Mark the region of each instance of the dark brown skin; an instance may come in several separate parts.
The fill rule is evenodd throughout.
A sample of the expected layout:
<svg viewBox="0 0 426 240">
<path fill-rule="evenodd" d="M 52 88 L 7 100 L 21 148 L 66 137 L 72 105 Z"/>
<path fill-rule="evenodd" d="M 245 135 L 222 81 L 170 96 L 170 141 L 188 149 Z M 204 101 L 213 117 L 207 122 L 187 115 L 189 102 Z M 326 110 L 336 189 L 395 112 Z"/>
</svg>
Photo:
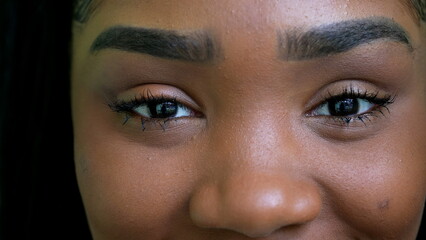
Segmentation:
<svg viewBox="0 0 426 240">
<path fill-rule="evenodd" d="M 217 0 L 185 0 L 125 1 L 105 0 L 83 28 L 74 28 L 72 79 L 72 97 L 75 140 L 75 157 L 78 180 L 93 237 L 97 240 L 128 239 L 304 239 L 415 239 L 422 215 L 426 194 L 426 31 L 399 1 L 366 1 Z M 289 61 L 279 58 L 277 51 L 277 32 L 298 28 L 305 29 L 346 20 L 367 18 L 373 16 L 390 18 L 403 27 L 410 37 L 414 51 L 397 42 L 379 40 L 361 45 L 347 52 L 311 60 Z M 195 63 L 109 49 L 92 54 L 88 50 L 97 36 L 106 29 L 117 25 L 187 31 L 208 30 L 220 46 L 221 57 L 213 62 Z M 331 95 L 336 95 L 349 86 L 362 91 L 394 96 L 394 102 L 372 117 L 363 124 L 359 119 L 348 124 L 328 116 L 313 116 L 312 111 Z M 172 97 L 200 115 L 169 120 L 164 129 L 159 122 L 147 121 L 142 131 L 141 116 L 134 115 L 124 126 L 125 114 L 112 111 L 107 104 L 115 99 L 126 100 L 147 93 L 148 89 L 152 95 Z"/>
</svg>

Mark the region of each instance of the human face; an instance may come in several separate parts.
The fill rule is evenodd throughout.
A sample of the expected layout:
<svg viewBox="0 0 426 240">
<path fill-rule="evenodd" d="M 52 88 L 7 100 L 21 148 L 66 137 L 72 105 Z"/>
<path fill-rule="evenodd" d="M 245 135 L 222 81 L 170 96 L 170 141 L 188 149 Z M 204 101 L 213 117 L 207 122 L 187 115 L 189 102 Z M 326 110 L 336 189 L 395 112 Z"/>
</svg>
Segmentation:
<svg viewBox="0 0 426 240">
<path fill-rule="evenodd" d="M 426 56 L 426 32 L 400 1 L 342 0 L 303 1 L 281 0 L 190 0 L 122 1 L 104 0 L 86 25 L 74 28 L 72 74 L 72 104 L 75 140 L 75 162 L 79 186 L 94 239 L 415 239 L 420 222 L 426 195 L 426 71 L 424 67 Z"/>
</svg>

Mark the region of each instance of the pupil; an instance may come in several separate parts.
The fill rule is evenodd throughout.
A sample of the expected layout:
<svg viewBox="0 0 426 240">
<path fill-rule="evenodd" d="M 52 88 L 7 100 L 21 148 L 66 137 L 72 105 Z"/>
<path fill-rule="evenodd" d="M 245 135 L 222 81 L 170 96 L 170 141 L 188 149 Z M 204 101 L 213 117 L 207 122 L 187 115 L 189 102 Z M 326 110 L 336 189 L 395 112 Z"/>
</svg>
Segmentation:
<svg viewBox="0 0 426 240">
<path fill-rule="evenodd" d="M 152 118 L 169 118 L 174 116 L 177 112 L 177 104 L 173 102 L 163 102 L 159 103 L 153 103 L 148 105 L 151 115 Z"/>
<path fill-rule="evenodd" d="M 345 99 L 343 100 L 333 100 L 329 102 L 329 111 L 331 115 L 336 116 L 345 116 L 354 115 L 358 113 L 359 108 L 359 104 L 357 100 L 358 99 Z"/>
</svg>

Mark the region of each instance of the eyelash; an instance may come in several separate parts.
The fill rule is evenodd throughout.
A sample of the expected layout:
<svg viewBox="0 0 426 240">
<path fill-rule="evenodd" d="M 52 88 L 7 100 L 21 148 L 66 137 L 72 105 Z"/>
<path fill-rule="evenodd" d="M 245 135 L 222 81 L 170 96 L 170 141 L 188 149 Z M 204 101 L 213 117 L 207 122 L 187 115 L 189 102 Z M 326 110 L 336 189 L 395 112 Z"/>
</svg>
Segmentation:
<svg viewBox="0 0 426 240">
<path fill-rule="evenodd" d="M 385 109 L 389 113 L 391 112 L 387 106 L 393 103 L 396 96 L 386 95 L 383 97 L 378 97 L 379 92 L 372 93 L 366 90 L 366 91 L 355 90 L 353 87 L 342 89 L 342 93 L 335 95 L 328 93 L 328 97 L 326 97 L 320 102 L 322 103 L 318 105 L 306 116 L 317 116 L 326 117 L 347 125 L 355 121 L 360 121 L 366 126 L 366 120 L 371 121 L 370 117 L 376 117 L 385 116 L 385 113 L 381 110 Z M 188 109 L 192 112 L 193 116 L 197 117 L 201 114 L 196 113 L 192 110 L 179 102 L 175 98 L 167 97 L 163 95 L 157 97 L 148 92 L 147 96 L 143 95 L 139 95 L 130 100 L 118 100 L 107 105 L 115 112 L 120 113 L 125 113 L 125 118 L 122 124 L 123 126 L 132 118 L 140 117 L 143 131 L 145 130 L 145 123 L 150 122 L 156 123 L 160 125 L 165 132 L 166 129 L 166 123 L 171 120 L 180 117 L 158 118 L 149 118 L 142 116 L 135 112 L 135 109 L 145 104 L 152 104 L 169 102 Z M 370 103 L 375 105 L 372 109 L 367 112 L 355 115 L 348 116 L 318 115 L 312 114 L 315 110 L 324 105 L 333 101 L 342 101 L 349 99 L 362 99 L 367 101 Z"/>
<path fill-rule="evenodd" d="M 142 116 L 135 112 L 135 109 L 143 105 L 155 104 L 158 103 L 164 103 L 168 102 L 187 109 L 193 113 L 193 116 L 198 117 L 198 114 L 178 101 L 177 101 L 175 97 L 171 98 L 172 97 L 167 97 L 163 95 L 159 96 L 154 96 L 148 91 L 147 96 L 143 95 L 136 95 L 133 99 L 129 100 L 120 100 L 113 102 L 107 105 L 115 112 L 120 113 L 125 113 L 126 116 L 122 124 L 124 125 L 132 118 L 140 118 L 143 132 L 145 129 L 145 123 L 152 122 L 160 125 L 165 132 L 166 128 L 166 123 L 173 119 L 181 117 L 156 118 L 150 118 Z"/>
<path fill-rule="evenodd" d="M 356 90 L 352 87 L 342 89 L 342 93 L 337 95 L 333 95 L 329 92 L 327 97 L 322 100 L 320 104 L 315 107 L 314 110 L 311 110 L 309 116 L 317 116 L 312 113 L 313 111 L 322 106 L 333 101 L 341 101 L 349 99 L 360 99 L 368 101 L 370 103 L 375 105 L 372 109 L 366 112 L 359 114 L 348 116 L 334 116 L 330 115 L 328 116 L 320 115 L 316 115 L 318 116 L 327 117 L 339 122 L 348 126 L 351 123 L 355 121 L 361 121 L 366 127 L 366 120 L 371 122 L 370 117 L 377 117 L 386 116 L 382 109 L 386 109 L 386 112 L 390 113 L 388 106 L 394 102 L 396 95 L 386 95 L 383 97 L 378 97 L 380 92 L 370 92 L 367 90 L 364 91 Z"/>
</svg>

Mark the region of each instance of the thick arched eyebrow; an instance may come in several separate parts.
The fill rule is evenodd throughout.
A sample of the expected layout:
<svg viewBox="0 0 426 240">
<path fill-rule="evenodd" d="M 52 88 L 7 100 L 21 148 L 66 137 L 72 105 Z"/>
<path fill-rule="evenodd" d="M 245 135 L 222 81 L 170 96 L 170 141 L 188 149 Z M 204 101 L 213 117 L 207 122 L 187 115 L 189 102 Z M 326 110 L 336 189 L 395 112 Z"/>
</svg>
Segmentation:
<svg viewBox="0 0 426 240">
<path fill-rule="evenodd" d="M 116 49 L 131 52 L 146 54 L 162 58 L 196 62 L 203 62 L 212 61 L 218 54 L 218 49 L 211 36 L 207 31 L 198 31 L 181 33 L 176 31 L 170 30 L 155 29 L 123 26 L 114 26 L 106 30 L 99 35 L 93 43 L 90 49 L 91 54 L 104 49 Z"/>
<path fill-rule="evenodd" d="M 312 29 L 306 32 L 299 30 L 283 31 L 278 31 L 278 47 L 279 57 L 284 60 L 294 61 L 307 60 L 336 54 L 348 51 L 360 45 L 381 39 L 389 40 L 406 45 L 410 51 L 413 51 L 413 46 L 407 33 L 402 26 L 391 19 L 378 17 L 373 18 L 350 20 L 321 26 Z"/>
</svg>

